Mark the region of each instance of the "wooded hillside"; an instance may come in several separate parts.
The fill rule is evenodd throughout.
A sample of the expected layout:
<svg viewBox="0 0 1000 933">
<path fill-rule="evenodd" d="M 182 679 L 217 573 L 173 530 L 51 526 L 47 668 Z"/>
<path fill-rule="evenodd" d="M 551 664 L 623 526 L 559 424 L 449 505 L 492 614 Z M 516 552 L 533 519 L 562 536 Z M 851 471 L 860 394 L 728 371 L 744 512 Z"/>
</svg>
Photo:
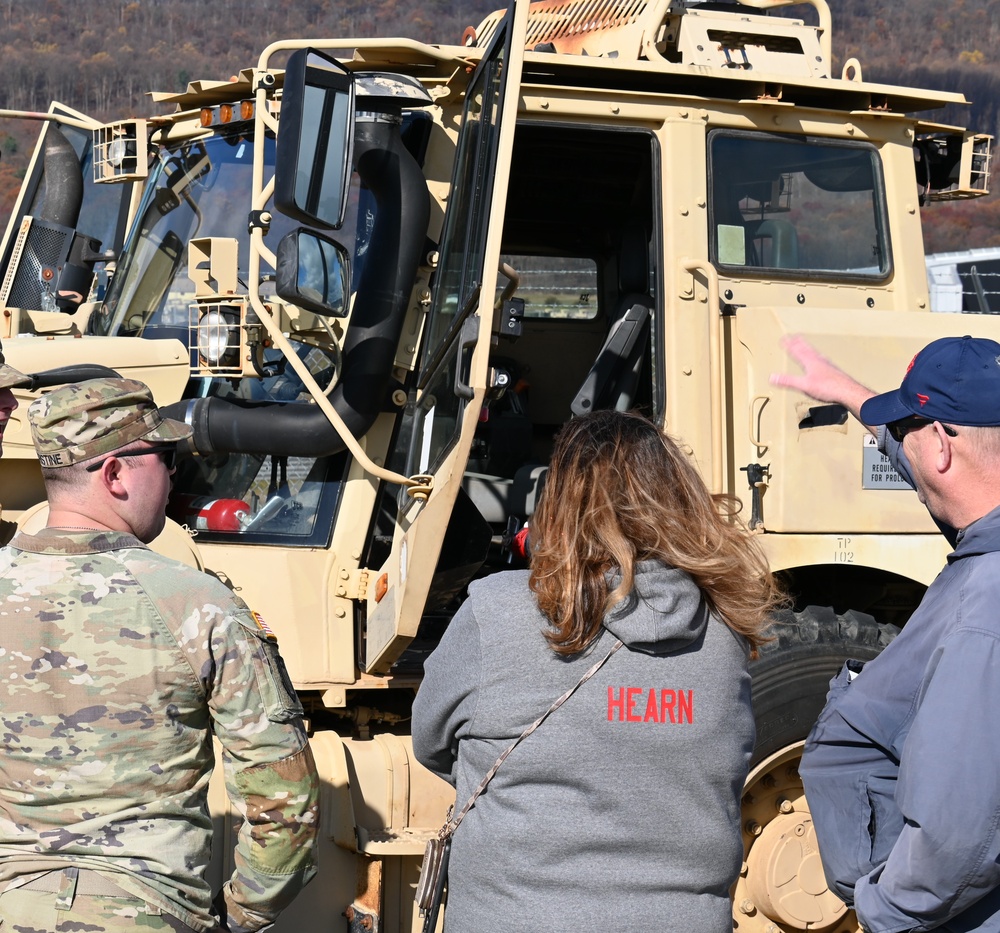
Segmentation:
<svg viewBox="0 0 1000 933">
<path fill-rule="evenodd" d="M 965 126 L 1000 137 L 1000 0 L 829 0 L 833 16 L 833 46 L 838 71 L 850 56 L 860 60 L 866 80 L 962 92 L 971 106 L 928 115 L 928 119 Z M 990 196 L 967 202 L 936 203 L 922 209 L 926 251 L 933 252 L 1000 245 L 1000 166 L 993 167 Z"/>
<path fill-rule="evenodd" d="M 336 0 L 53 0 L 0 0 L 0 52 L 4 65 L 0 93 L 0 108 L 44 110 L 53 98 L 101 119 L 146 115 L 157 110 L 145 95 L 148 90 L 181 91 L 192 78 L 219 79 L 255 63 L 260 50 L 273 38 L 325 36 L 404 36 L 431 42 L 459 43 L 464 27 L 477 24 L 503 0 Z M 975 127 L 978 131 L 1000 134 L 1000 0 L 831 0 L 836 74 L 848 58 L 858 58 L 867 80 L 962 91 L 973 105 L 963 113 L 930 114 L 928 118 Z M 932 205 L 923 212 L 928 251 L 1000 245 L 1000 200 L 994 195 L 970 202 Z M 5 120 L 0 125 L 0 223 L 5 224 L 39 125 Z M 793 7 L 788 13 L 810 19 L 811 7 Z"/>
</svg>

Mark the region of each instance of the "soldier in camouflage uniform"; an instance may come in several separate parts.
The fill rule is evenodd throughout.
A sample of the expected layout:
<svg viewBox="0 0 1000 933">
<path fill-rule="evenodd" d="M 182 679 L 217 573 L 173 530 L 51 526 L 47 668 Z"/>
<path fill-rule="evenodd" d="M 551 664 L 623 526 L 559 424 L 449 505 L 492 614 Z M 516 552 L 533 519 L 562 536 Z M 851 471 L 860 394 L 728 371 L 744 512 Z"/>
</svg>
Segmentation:
<svg viewBox="0 0 1000 933">
<path fill-rule="evenodd" d="M 7 424 L 18 403 L 12 391 L 16 387 L 30 385 L 31 377 L 25 375 L 6 363 L 3 353 L 0 347 L 0 457 L 3 451 L 3 434 Z M 16 525 L 12 522 L 3 521 L 0 517 L 0 545 L 8 543 L 16 530 Z"/>
<path fill-rule="evenodd" d="M 37 535 L 18 534 L 0 559 L 0 931 L 199 931 L 265 929 L 314 874 L 313 853 L 318 824 L 318 777 L 301 720 L 302 709 L 285 673 L 274 637 L 260 618 L 219 581 L 144 547 L 162 530 L 177 442 L 191 434 L 187 425 L 161 418 L 145 385 L 130 380 L 100 379 L 61 388 L 31 403 L 28 414 L 50 501 L 49 525 Z M 212 832 L 206 798 L 213 763 L 213 734 L 222 745 L 227 791 L 244 817 L 235 854 L 236 870 L 215 901 L 206 878 Z"/>
</svg>

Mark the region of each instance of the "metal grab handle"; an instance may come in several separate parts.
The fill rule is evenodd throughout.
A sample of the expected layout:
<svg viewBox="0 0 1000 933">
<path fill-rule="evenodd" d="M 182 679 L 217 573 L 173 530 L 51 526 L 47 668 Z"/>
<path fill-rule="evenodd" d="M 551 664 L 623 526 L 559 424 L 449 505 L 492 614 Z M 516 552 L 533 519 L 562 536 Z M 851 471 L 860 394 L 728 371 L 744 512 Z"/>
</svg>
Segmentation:
<svg viewBox="0 0 1000 933">
<path fill-rule="evenodd" d="M 707 288 L 707 303 L 710 316 L 709 320 L 710 418 L 712 445 L 712 464 L 710 492 L 715 493 L 723 492 L 723 459 L 722 378 L 722 319 L 719 298 L 719 285 L 718 272 L 707 260 L 684 258 L 681 262 L 681 268 L 692 275 L 699 273 L 705 277 Z M 697 284 L 692 282 L 690 298 L 697 299 Z M 687 297 L 686 293 L 682 293 L 682 297 Z"/>
<path fill-rule="evenodd" d="M 456 358 L 454 380 L 454 392 L 457 397 L 471 401 L 474 397 L 474 390 L 470 384 L 471 378 L 471 352 L 469 356 L 468 366 L 466 366 L 465 355 L 466 350 L 474 350 L 478 340 L 481 318 L 477 315 L 472 315 L 463 322 L 461 333 L 457 341 Z M 470 373 L 469 377 L 465 375 L 466 371 Z"/>
<path fill-rule="evenodd" d="M 770 396 L 756 396 L 751 400 L 750 407 L 749 438 L 751 443 L 757 448 L 757 455 L 762 456 L 770 446 L 760 441 L 759 420 L 764 408 L 770 400 Z M 761 404 L 755 415 L 755 407 L 759 401 Z M 758 431 L 755 436 L 755 426 Z"/>
<path fill-rule="evenodd" d="M 495 304 L 495 310 L 499 310 L 503 307 L 504 302 L 513 296 L 520 284 L 520 275 L 512 266 L 505 262 L 501 262 L 499 268 L 499 272 L 508 279 L 507 285 L 504 287 Z"/>
</svg>

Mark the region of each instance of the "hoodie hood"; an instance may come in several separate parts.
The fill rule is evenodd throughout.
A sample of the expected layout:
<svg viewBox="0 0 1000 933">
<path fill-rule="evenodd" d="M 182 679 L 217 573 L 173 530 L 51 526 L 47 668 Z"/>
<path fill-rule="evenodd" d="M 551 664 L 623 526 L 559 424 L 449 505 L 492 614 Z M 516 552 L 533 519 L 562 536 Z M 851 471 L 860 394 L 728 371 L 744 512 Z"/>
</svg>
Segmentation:
<svg viewBox="0 0 1000 933">
<path fill-rule="evenodd" d="M 665 653 L 685 648 L 700 638 L 707 624 L 708 614 L 700 589 L 686 572 L 665 565 L 657 561 L 646 561 L 635 565 L 635 586 L 631 593 L 611 610 L 604 622 L 604 626 L 630 649 L 650 653 Z M 612 586 L 616 585 L 620 577 L 616 574 L 611 579 Z"/>
</svg>

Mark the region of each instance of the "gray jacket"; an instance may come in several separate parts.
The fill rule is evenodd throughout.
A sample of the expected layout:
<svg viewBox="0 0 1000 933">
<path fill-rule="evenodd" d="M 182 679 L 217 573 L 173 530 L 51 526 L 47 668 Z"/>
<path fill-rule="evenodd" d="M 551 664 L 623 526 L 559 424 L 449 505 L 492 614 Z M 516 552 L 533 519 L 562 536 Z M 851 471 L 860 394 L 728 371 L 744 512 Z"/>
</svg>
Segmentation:
<svg viewBox="0 0 1000 933">
<path fill-rule="evenodd" d="M 501 573 L 477 583 L 425 666 L 425 677 L 413 707 L 413 743 L 418 760 L 457 787 L 458 808 L 465 803 L 501 753 L 621 637 L 626 646 L 513 752 L 459 827 L 453 841 L 446 923 L 447 933 L 535 930 L 571 933 L 613 926 L 639 933 L 675 929 L 693 933 L 723 933 L 732 929 L 729 892 L 741 865 L 740 797 L 754 738 L 745 642 L 706 611 L 698 588 L 686 574 L 651 561 L 638 567 L 635 592 L 605 622 L 606 630 L 589 651 L 568 661 L 556 655 L 542 636 L 547 623 L 529 589 L 527 571 Z"/>
<path fill-rule="evenodd" d="M 865 929 L 873 933 L 941 929 L 951 931 L 1000 931 L 1000 735 L 995 725 L 1000 689 L 1000 507 L 962 531 L 946 565 L 899 636 L 852 680 L 847 667 L 832 682 L 827 704 L 808 739 L 801 770 L 829 883 L 849 903 L 853 902 Z"/>
</svg>

